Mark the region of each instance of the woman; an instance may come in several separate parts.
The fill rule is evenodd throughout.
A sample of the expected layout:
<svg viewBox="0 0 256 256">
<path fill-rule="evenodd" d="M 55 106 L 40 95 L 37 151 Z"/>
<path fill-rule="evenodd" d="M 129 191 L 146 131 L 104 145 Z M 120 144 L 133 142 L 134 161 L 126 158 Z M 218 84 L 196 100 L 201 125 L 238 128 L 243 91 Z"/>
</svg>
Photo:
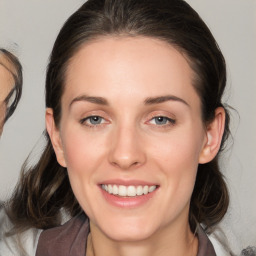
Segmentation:
<svg viewBox="0 0 256 256">
<path fill-rule="evenodd" d="M 61 30 L 53 47 L 46 78 L 46 111 L 47 145 L 38 163 L 28 171 L 23 173 L 12 199 L 5 209 L 14 227 L 8 236 L 18 234 L 31 228 L 37 231 L 32 255 L 209 255 L 216 255 L 215 249 L 206 234 L 221 220 L 227 211 L 229 200 L 228 191 L 218 164 L 218 156 L 223 147 L 229 133 L 229 115 L 221 100 L 226 83 L 225 61 L 210 31 L 195 11 L 183 0 L 166 1 L 162 0 L 125 0 L 121 1 L 107 0 L 90 0 L 69 18 Z M 72 217 L 70 221 L 61 226 L 63 215 Z"/>
<path fill-rule="evenodd" d="M 7 120 L 13 113 L 20 99 L 22 90 L 22 69 L 21 65 L 18 60 L 13 54 L 6 50 L 0 48 L 0 136 L 2 132 L 4 124 Z"/>
</svg>

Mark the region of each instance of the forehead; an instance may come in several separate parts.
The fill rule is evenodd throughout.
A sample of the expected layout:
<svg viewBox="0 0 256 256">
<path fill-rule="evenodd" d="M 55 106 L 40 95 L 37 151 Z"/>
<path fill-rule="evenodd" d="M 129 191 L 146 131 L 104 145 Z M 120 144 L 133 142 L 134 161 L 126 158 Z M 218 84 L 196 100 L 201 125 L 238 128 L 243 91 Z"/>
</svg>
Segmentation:
<svg viewBox="0 0 256 256">
<path fill-rule="evenodd" d="M 83 45 L 77 53 L 72 58 L 67 69 L 64 94 L 65 97 L 75 97 L 78 93 L 96 94 L 103 97 L 107 95 L 111 98 L 118 95 L 122 98 L 132 96 L 134 99 L 138 93 L 143 94 L 147 97 L 155 96 L 158 94 L 170 94 L 173 92 L 177 96 L 183 96 L 187 93 L 196 93 L 192 85 L 194 73 L 184 55 L 168 43 L 158 39 L 143 37 L 104 37 Z"/>
</svg>

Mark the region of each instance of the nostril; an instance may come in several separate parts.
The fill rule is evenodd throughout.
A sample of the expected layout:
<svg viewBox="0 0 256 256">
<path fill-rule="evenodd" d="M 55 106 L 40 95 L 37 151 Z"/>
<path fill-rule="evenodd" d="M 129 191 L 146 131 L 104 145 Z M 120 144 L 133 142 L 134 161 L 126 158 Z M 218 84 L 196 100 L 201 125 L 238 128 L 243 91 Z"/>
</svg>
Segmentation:
<svg viewBox="0 0 256 256">
<path fill-rule="evenodd" d="M 146 162 L 146 156 L 144 150 L 136 145 L 133 145 L 133 143 L 128 144 L 126 140 L 125 139 L 125 144 L 123 140 L 119 140 L 117 144 L 118 145 L 113 145 L 110 149 L 108 153 L 108 159 L 109 163 L 118 168 L 125 170 L 127 170 L 131 168 L 137 168 L 141 165 Z"/>
<path fill-rule="evenodd" d="M 141 163 L 138 161 L 130 162 L 132 161 L 114 161 L 113 160 L 112 165 L 118 168 L 120 168 L 124 170 L 127 170 L 133 167 L 138 167 Z"/>
</svg>

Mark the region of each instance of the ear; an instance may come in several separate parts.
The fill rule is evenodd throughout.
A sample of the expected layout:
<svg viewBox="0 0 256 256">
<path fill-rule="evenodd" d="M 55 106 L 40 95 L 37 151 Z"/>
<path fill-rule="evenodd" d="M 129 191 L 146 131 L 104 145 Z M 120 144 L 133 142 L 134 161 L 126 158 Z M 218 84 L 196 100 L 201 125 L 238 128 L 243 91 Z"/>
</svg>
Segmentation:
<svg viewBox="0 0 256 256">
<path fill-rule="evenodd" d="M 220 107 L 215 110 L 215 117 L 213 121 L 209 124 L 207 125 L 206 130 L 206 140 L 202 149 L 199 159 L 199 163 L 202 164 L 209 162 L 214 159 L 214 158 L 217 154 L 220 148 L 221 143 L 224 130 L 225 126 L 225 112 L 224 108 Z"/>
<path fill-rule="evenodd" d="M 46 111 L 45 119 L 46 121 L 46 128 L 51 140 L 52 145 L 54 149 L 56 156 L 58 162 L 61 166 L 66 167 L 66 162 L 65 160 L 63 148 L 59 129 L 56 127 L 53 115 L 53 111 L 51 108 L 47 108 Z"/>
</svg>

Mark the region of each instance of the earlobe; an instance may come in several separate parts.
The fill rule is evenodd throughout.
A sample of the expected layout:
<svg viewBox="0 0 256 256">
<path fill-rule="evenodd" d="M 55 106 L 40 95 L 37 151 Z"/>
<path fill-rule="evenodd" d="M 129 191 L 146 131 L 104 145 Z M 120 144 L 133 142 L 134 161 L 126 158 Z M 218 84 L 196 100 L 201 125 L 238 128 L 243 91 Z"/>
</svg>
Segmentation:
<svg viewBox="0 0 256 256">
<path fill-rule="evenodd" d="M 46 126 L 47 131 L 51 140 L 52 145 L 54 149 L 56 156 L 58 162 L 61 166 L 66 167 L 66 163 L 61 139 L 59 129 L 56 127 L 53 115 L 53 110 L 50 108 L 48 108 L 47 107 L 45 116 Z"/>
<path fill-rule="evenodd" d="M 214 159 L 214 158 L 217 154 L 220 148 L 221 143 L 224 130 L 225 126 L 225 112 L 224 108 L 220 107 L 215 110 L 215 117 L 213 121 L 207 126 L 206 135 L 206 141 L 204 145 L 200 154 L 199 161 L 200 164 L 203 164 L 209 162 Z"/>
</svg>

